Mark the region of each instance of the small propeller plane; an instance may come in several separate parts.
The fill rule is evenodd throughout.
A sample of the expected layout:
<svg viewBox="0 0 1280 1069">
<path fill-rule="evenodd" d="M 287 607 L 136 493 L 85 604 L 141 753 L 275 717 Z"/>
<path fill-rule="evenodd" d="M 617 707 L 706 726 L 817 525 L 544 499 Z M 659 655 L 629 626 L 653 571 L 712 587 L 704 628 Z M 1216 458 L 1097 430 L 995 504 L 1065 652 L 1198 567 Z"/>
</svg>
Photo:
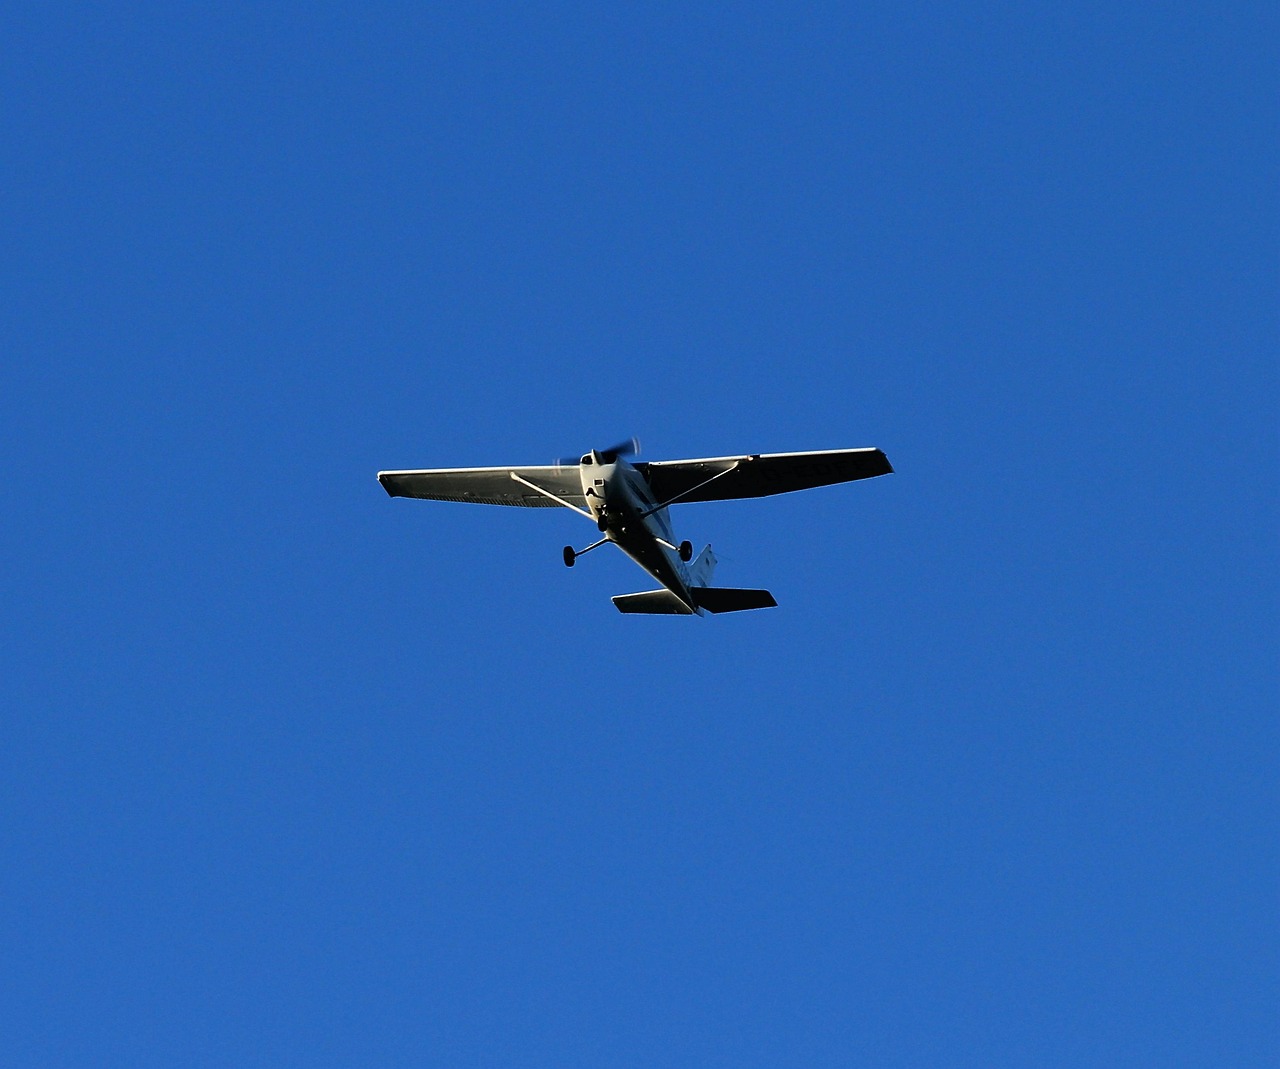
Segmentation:
<svg viewBox="0 0 1280 1069">
<path fill-rule="evenodd" d="M 777 606 L 768 590 L 721 588 L 709 586 L 716 559 L 709 543 L 694 560 L 690 541 L 676 543 L 667 510 L 673 504 L 765 496 L 889 474 L 893 470 L 883 452 L 875 448 L 769 454 L 633 463 L 625 459 L 638 453 L 639 443 L 633 439 L 612 447 L 561 460 L 550 466 L 432 469 L 379 472 L 378 480 L 390 496 L 514 506 L 568 508 L 595 522 L 601 537 L 582 549 L 564 546 L 563 563 L 571 568 L 580 556 L 611 541 L 662 585 L 660 589 L 614 596 L 612 601 L 622 613 L 701 615 Z"/>
</svg>

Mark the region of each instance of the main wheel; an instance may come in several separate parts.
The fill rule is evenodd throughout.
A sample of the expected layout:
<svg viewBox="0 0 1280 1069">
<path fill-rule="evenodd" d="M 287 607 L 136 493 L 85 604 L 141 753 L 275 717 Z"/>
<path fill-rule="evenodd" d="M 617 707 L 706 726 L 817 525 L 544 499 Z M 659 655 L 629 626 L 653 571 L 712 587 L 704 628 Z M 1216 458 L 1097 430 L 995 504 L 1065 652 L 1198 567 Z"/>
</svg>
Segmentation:
<svg viewBox="0 0 1280 1069">
<path fill-rule="evenodd" d="M 577 554 L 571 546 L 565 546 L 563 550 L 563 559 L 566 567 L 573 567 Z"/>
<path fill-rule="evenodd" d="M 687 563 L 693 558 L 693 547 L 691 541 L 685 540 L 679 545 L 679 556 L 682 561 Z"/>
</svg>

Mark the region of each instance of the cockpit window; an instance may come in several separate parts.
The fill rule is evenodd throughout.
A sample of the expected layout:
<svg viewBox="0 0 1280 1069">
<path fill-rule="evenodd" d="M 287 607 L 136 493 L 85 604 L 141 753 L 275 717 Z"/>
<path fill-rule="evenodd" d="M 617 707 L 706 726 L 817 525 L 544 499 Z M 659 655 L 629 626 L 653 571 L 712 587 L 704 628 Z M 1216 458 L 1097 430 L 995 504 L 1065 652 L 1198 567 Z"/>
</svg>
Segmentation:
<svg viewBox="0 0 1280 1069">
<path fill-rule="evenodd" d="M 581 463 L 584 465 L 589 465 L 594 463 L 593 455 L 589 454 L 585 454 L 581 459 Z"/>
</svg>

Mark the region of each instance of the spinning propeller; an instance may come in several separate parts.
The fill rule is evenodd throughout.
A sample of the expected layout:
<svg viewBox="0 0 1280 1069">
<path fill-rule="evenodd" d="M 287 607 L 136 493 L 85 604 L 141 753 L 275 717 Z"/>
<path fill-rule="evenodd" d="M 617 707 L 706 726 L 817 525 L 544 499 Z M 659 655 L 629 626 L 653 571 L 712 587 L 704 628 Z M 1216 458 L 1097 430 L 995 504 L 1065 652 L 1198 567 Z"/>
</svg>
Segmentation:
<svg viewBox="0 0 1280 1069">
<path fill-rule="evenodd" d="M 641 446 L 638 438 L 632 437 L 606 449 L 593 451 L 598 455 L 601 463 L 606 464 L 614 463 L 618 458 L 632 456 L 639 453 Z M 558 466 L 577 466 L 580 462 L 579 456 L 557 458 L 554 463 Z"/>
</svg>

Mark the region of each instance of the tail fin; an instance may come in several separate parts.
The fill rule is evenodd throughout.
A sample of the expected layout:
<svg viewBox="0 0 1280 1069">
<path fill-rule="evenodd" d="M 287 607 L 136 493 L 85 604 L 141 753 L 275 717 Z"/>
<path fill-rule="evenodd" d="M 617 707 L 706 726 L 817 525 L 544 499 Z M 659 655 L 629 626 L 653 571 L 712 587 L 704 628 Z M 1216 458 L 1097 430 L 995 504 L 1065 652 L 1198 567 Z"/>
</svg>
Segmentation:
<svg viewBox="0 0 1280 1069">
<path fill-rule="evenodd" d="M 707 587 L 718 562 L 709 543 L 698 556 L 688 567 L 689 586 Z"/>
</svg>

